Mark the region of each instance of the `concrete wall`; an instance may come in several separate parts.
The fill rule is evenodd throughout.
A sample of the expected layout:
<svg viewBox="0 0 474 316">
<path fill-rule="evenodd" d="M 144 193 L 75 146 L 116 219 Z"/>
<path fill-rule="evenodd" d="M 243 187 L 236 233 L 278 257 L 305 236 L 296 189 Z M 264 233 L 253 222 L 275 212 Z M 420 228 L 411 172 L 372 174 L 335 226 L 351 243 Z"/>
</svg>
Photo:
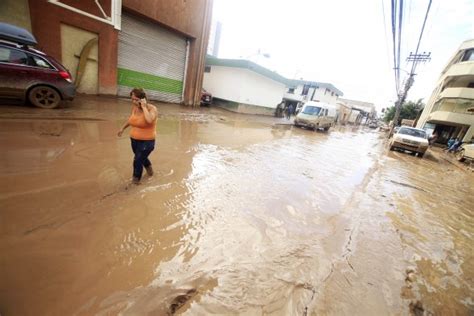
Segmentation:
<svg viewBox="0 0 474 316">
<path fill-rule="evenodd" d="M 184 95 L 184 103 L 187 105 L 195 105 L 199 104 L 201 94 L 202 82 L 206 51 L 212 17 L 212 0 L 140 0 L 122 0 L 123 9 L 150 19 L 160 24 L 189 38 L 190 42 L 190 47 Z"/>
<path fill-rule="evenodd" d="M 233 112 L 247 114 L 262 115 L 273 116 L 275 112 L 274 108 L 260 106 L 252 105 L 241 103 L 231 101 L 217 98 L 213 98 L 213 105 Z"/>
<path fill-rule="evenodd" d="M 98 51 L 98 92 L 101 94 L 108 94 L 115 95 L 117 88 L 117 52 L 118 31 L 111 25 L 83 16 L 71 11 L 49 3 L 45 0 L 29 0 L 32 27 L 32 31 L 38 41 L 38 48 L 53 56 L 60 61 L 63 62 L 61 38 L 61 24 L 69 25 L 83 30 L 97 34 L 99 38 Z M 83 2 L 73 1 L 79 6 L 84 10 L 92 10 L 93 1 Z M 104 10 L 110 12 L 110 7 L 104 6 Z M 72 72 L 76 71 L 73 69 L 68 69 Z"/>
<path fill-rule="evenodd" d="M 29 9 L 28 0 L 0 0 L 0 21 L 2 22 L 11 24 L 20 27 L 24 28 L 30 31 L 32 30 L 31 26 L 30 13 Z"/>
<path fill-rule="evenodd" d="M 211 71 L 205 74 L 203 84 L 204 88 L 211 93 L 214 97 L 244 104 L 272 108 L 276 108 L 277 104 L 280 103 L 286 90 L 285 84 L 278 82 L 247 69 L 231 67 L 217 66 L 211 66 Z"/>
</svg>

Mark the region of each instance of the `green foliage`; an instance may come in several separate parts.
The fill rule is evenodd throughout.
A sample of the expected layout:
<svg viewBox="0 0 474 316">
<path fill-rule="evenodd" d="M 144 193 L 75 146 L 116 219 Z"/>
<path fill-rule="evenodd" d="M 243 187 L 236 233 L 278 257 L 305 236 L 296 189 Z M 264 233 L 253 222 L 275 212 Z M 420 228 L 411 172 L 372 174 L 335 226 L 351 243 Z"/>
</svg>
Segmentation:
<svg viewBox="0 0 474 316">
<path fill-rule="evenodd" d="M 424 104 L 420 98 L 417 102 L 409 101 L 405 103 L 404 104 L 401 109 L 399 118 L 399 122 L 403 119 L 408 119 L 412 120 L 417 118 L 419 111 L 423 109 L 424 108 Z M 385 110 L 384 121 L 387 122 L 393 120 L 395 113 L 395 106 L 391 106 Z"/>
</svg>

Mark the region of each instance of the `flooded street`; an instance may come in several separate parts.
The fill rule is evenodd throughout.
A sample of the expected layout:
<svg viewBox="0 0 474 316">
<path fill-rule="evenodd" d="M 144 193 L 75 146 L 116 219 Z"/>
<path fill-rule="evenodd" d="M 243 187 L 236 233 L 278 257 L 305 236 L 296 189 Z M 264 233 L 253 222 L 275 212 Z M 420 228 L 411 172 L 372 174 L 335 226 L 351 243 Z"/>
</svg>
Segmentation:
<svg viewBox="0 0 474 316">
<path fill-rule="evenodd" d="M 140 186 L 129 186 L 133 158 L 128 137 L 117 138 L 116 133 L 128 116 L 130 109 L 128 101 L 104 98 L 83 97 L 61 110 L 42 110 L 20 106 L 0 106 L 1 183 L 0 200 L 0 315 L 162 315 L 171 314 L 196 315 L 224 314 L 263 315 L 398 315 L 406 314 L 473 315 L 474 309 L 474 173 L 440 158 L 444 154 L 428 154 L 422 159 L 400 152 L 388 152 L 384 133 L 361 127 L 337 127 L 326 133 L 295 128 L 273 118 L 243 115 L 207 108 L 197 110 L 171 105 L 157 104 L 159 112 L 157 146 L 150 157 L 155 169 L 155 176 L 146 177 Z"/>
</svg>

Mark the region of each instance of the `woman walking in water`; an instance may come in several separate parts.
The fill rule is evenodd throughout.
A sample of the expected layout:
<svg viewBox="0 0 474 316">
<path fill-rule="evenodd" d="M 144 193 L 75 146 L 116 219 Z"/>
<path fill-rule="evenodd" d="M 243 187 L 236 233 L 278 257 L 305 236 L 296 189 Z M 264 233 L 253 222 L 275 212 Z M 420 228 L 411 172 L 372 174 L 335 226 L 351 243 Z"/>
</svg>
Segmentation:
<svg viewBox="0 0 474 316">
<path fill-rule="evenodd" d="M 132 104 L 132 109 L 131 114 L 128 120 L 118 132 L 118 136 L 121 137 L 126 128 L 131 126 L 130 136 L 131 140 L 131 146 L 134 154 L 133 167 L 133 175 L 132 184 L 139 184 L 141 179 L 144 167 L 149 176 L 153 175 L 153 170 L 152 165 L 148 157 L 155 147 L 156 128 L 158 113 L 156 107 L 147 102 L 146 94 L 142 88 L 134 88 L 130 93 Z"/>
</svg>

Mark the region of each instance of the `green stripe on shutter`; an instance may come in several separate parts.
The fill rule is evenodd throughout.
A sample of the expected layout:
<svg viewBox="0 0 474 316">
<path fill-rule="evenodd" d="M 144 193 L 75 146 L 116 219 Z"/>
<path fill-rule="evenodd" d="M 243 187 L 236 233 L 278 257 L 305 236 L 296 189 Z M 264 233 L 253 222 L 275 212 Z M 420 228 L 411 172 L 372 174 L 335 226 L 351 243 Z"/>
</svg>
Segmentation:
<svg viewBox="0 0 474 316">
<path fill-rule="evenodd" d="M 122 68 L 118 68 L 118 85 L 132 87 L 139 87 L 144 89 L 151 90 L 173 93 L 181 95 L 183 88 L 183 82 L 181 81 L 158 76 Z"/>
</svg>

